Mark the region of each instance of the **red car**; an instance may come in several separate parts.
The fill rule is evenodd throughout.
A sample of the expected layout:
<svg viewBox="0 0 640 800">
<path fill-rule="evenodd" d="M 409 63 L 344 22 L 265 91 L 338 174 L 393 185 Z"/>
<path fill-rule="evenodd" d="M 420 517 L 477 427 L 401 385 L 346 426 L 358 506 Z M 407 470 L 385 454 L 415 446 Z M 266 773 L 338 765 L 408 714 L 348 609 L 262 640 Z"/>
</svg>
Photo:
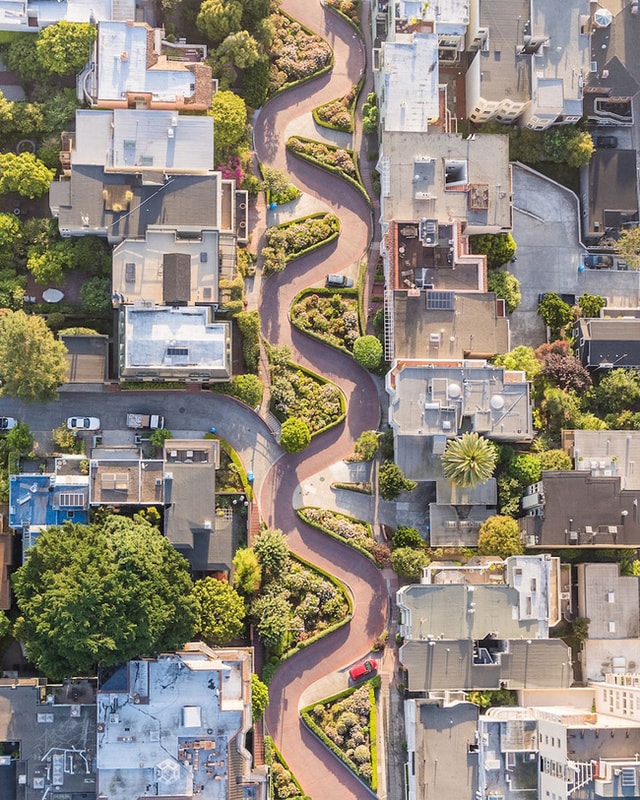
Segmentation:
<svg viewBox="0 0 640 800">
<path fill-rule="evenodd" d="M 377 661 L 374 659 L 368 659 L 350 669 L 349 673 L 351 680 L 356 681 L 363 677 L 371 674 L 377 670 Z"/>
</svg>

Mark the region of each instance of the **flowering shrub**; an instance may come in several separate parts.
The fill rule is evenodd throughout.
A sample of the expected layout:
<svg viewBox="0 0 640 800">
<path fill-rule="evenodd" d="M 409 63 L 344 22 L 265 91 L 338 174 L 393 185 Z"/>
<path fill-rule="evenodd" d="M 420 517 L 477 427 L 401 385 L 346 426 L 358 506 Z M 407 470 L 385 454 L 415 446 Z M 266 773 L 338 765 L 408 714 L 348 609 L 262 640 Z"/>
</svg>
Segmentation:
<svg viewBox="0 0 640 800">
<path fill-rule="evenodd" d="M 267 246 L 262 250 L 265 272 L 278 272 L 283 270 L 289 260 L 294 259 L 307 250 L 317 247 L 338 234 L 340 230 L 339 218 L 334 214 L 326 212 L 320 212 L 310 216 L 268 228 L 265 235 Z"/>
<path fill-rule="evenodd" d="M 348 603 L 338 588 L 320 574 L 312 571 L 295 560 L 291 560 L 281 582 L 287 592 L 288 600 L 293 612 L 291 627 L 295 644 L 304 641 L 312 635 L 328 627 L 344 618 L 348 611 Z"/>
<path fill-rule="evenodd" d="M 375 543 L 370 524 L 366 522 L 352 519 L 333 511 L 315 507 L 303 507 L 298 510 L 298 514 L 307 523 L 317 528 L 327 530 L 348 542 L 354 544 L 370 553 L 374 553 Z"/>
<path fill-rule="evenodd" d="M 360 29 L 360 0 L 338 0 L 326 0 L 326 4 L 330 7 L 342 14 L 350 20 L 356 28 Z"/>
<path fill-rule="evenodd" d="M 347 94 L 342 97 L 327 103 L 318 107 L 313 110 L 313 116 L 317 123 L 335 129 L 347 132 L 352 134 L 354 128 L 353 125 L 352 113 L 357 97 L 357 87 L 353 87 Z"/>
<path fill-rule="evenodd" d="M 370 723 L 373 710 L 371 699 L 373 692 L 370 685 L 366 684 L 354 690 L 349 696 L 331 702 L 315 704 L 311 713 L 303 710 L 303 717 L 312 730 L 331 742 L 334 750 L 350 768 L 371 786 L 372 780 L 372 745 L 370 733 Z"/>
<path fill-rule="evenodd" d="M 291 83 L 308 77 L 331 64 L 332 52 L 328 43 L 318 35 L 308 32 L 299 23 L 283 13 L 277 12 L 270 17 L 274 32 L 271 47 L 271 64 L 269 72 L 269 92 L 272 93 Z"/>
<path fill-rule="evenodd" d="M 336 385 L 304 371 L 289 363 L 283 364 L 271 364 L 271 401 L 274 408 L 281 418 L 297 417 L 305 421 L 312 435 L 328 426 L 336 423 L 344 413 L 341 391 Z"/>
<path fill-rule="evenodd" d="M 290 137 L 286 145 L 292 152 L 342 173 L 349 178 L 355 181 L 359 180 L 354 151 L 319 142 L 303 139 L 299 137 Z"/>
<path fill-rule="evenodd" d="M 241 185 L 244 175 L 242 168 L 241 158 L 237 156 L 230 156 L 225 163 L 218 166 L 218 170 L 221 172 L 223 179 L 235 179 L 237 187 Z"/>
<path fill-rule="evenodd" d="M 290 315 L 292 323 L 301 329 L 318 336 L 330 344 L 352 352 L 354 343 L 360 334 L 360 329 L 357 311 L 357 297 L 343 294 L 336 294 L 329 296 L 321 296 L 314 293 L 301 298 L 291 306 Z"/>
</svg>

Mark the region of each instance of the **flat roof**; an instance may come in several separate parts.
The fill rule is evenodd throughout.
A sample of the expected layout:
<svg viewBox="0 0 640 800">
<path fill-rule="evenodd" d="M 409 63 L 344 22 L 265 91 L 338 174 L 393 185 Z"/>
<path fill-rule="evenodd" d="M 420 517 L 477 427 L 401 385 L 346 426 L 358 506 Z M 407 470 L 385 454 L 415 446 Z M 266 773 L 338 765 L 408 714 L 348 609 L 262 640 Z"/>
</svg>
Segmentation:
<svg viewBox="0 0 640 800">
<path fill-rule="evenodd" d="M 509 371 L 480 362 L 438 363 L 404 362 L 397 360 L 387 378 L 387 391 L 390 397 L 389 420 L 396 436 L 429 436 L 456 437 L 461 429 L 465 418 L 470 419 L 470 429 L 491 438 L 506 440 L 526 440 L 532 437 L 531 408 L 528 383 L 522 373 Z"/>
<path fill-rule="evenodd" d="M 57 483 L 55 476 L 46 474 L 31 474 L 21 473 L 10 476 L 9 487 L 9 525 L 15 529 L 27 529 L 33 526 L 37 527 L 58 525 L 71 521 L 80 524 L 88 523 L 89 489 L 87 477 L 78 476 L 72 481 Z"/>
<path fill-rule="evenodd" d="M 33 33 L 37 30 L 62 20 L 71 22 L 94 23 L 102 20 L 119 19 L 135 19 L 135 3 L 131 0 L 94 0 L 34 0 L 28 3 L 23 0 L 1 0 L 0 5 L 0 30 L 23 30 Z M 31 21 L 35 18 L 36 22 L 35 30 Z"/>
<path fill-rule="evenodd" d="M 522 43 L 525 22 L 530 18 L 530 0 L 481 0 L 479 8 L 480 13 L 479 26 L 488 29 L 488 47 L 477 56 L 480 72 L 480 94 L 486 101 L 499 101 L 507 97 L 518 104 L 531 99 L 531 56 L 517 54 L 516 47 Z"/>
<path fill-rule="evenodd" d="M 201 644 L 202 652 L 162 655 L 154 660 L 133 661 L 126 665 L 127 685 L 123 691 L 105 689 L 97 694 L 97 791 L 113 800 L 130 800 L 135 797 L 198 797 L 204 800 L 227 800 L 235 783 L 248 775 L 249 763 L 243 760 L 243 768 L 239 773 L 234 771 L 235 755 L 244 747 L 244 734 L 250 726 L 250 679 L 252 658 L 250 649 L 240 648 L 214 651 Z"/>
<path fill-rule="evenodd" d="M 103 165 L 108 172 L 159 172 L 173 174 L 203 175 L 213 171 L 213 118 L 208 116 L 183 116 L 174 111 L 144 109 L 84 110 L 76 110 L 76 128 L 75 145 L 71 155 L 72 168 L 83 165 Z"/>
<path fill-rule="evenodd" d="M 155 374 L 187 378 L 191 376 L 208 374 L 213 378 L 223 378 L 230 374 L 230 328 L 227 322 L 211 322 L 211 308 L 206 306 L 189 307 L 140 306 L 123 306 L 124 318 L 124 331 L 123 335 L 124 351 L 121 366 L 121 376 L 126 378 L 138 375 Z"/>
<path fill-rule="evenodd" d="M 17 678 L 0 680 L 0 742 L 19 742 L 19 773 L 26 775 L 26 782 L 12 785 L 19 800 L 42 800 L 44 796 L 83 798 L 90 792 L 95 798 L 95 790 L 88 781 L 93 781 L 96 775 L 94 758 L 96 737 L 95 704 L 95 691 L 86 680 L 62 686 L 48 686 L 43 679 Z"/>
<path fill-rule="evenodd" d="M 155 101 L 173 102 L 194 95 L 196 86 L 196 78 L 185 62 L 174 60 L 169 62 L 163 55 L 150 60 L 149 56 L 154 50 L 155 31 L 144 24 L 131 24 L 120 21 L 101 21 L 98 27 L 97 54 L 98 86 L 97 100 L 108 100 L 121 101 L 127 93 L 150 93 Z"/>
<path fill-rule="evenodd" d="M 164 258 L 166 254 L 182 254 L 188 257 L 190 262 L 190 290 L 187 302 L 192 305 L 204 302 L 218 303 L 219 234 L 216 229 L 202 230 L 197 237 L 182 238 L 175 229 L 150 226 L 146 231 L 144 239 L 126 239 L 114 248 L 112 263 L 113 291 L 123 295 L 126 303 L 131 304 L 137 299 L 154 301 L 159 304 L 164 303 Z"/>
<path fill-rule="evenodd" d="M 621 489 L 640 490 L 640 473 L 635 471 L 635 465 L 640 463 L 640 431 L 628 430 L 573 430 L 563 432 L 563 447 L 573 460 L 575 470 L 589 473 L 595 476 L 608 474 L 621 477 Z"/>
<path fill-rule="evenodd" d="M 589 229 L 584 235 L 602 236 L 607 228 L 618 228 L 624 222 L 638 219 L 638 198 L 636 187 L 637 154 L 635 150 L 618 148 L 606 149 L 596 148 L 588 165 L 589 205 L 587 218 Z"/>
<path fill-rule="evenodd" d="M 89 383 L 102 384 L 108 377 L 109 349 L 109 338 L 104 335 L 85 335 L 60 336 L 67 349 L 65 356 L 67 364 L 67 372 L 66 383 L 85 384 Z"/>
<path fill-rule="evenodd" d="M 164 481 L 163 477 L 164 463 L 159 459 L 154 460 L 134 458 L 110 458 L 105 460 L 92 458 L 90 464 L 91 505 L 152 504 L 164 504 Z"/>
<path fill-rule="evenodd" d="M 468 233 L 511 229 L 511 173 L 508 150 L 508 136 L 500 134 L 478 134 L 468 139 L 459 134 L 429 133 L 383 131 L 381 140 L 383 196 L 381 202 L 385 221 L 431 219 L 451 222 L 456 219 L 468 220 Z M 453 186 L 451 181 L 447 182 L 447 167 L 453 162 L 464 162 L 463 184 Z M 468 187 L 472 185 L 486 187 L 486 202 L 482 204 L 471 202 Z"/>
<path fill-rule="evenodd" d="M 427 360 L 447 358 L 460 359 L 467 357 L 472 353 L 496 354 L 510 351 L 509 322 L 505 316 L 499 316 L 495 294 L 480 292 L 455 292 L 453 299 L 453 308 L 448 310 L 427 308 L 425 292 L 416 292 L 405 289 L 393 291 L 394 357 L 400 359 L 422 359 Z M 428 271 L 426 283 L 433 283 L 435 292 L 439 290 L 439 284 L 429 280 L 432 273 Z M 457 268 L 453 275 L 460 273 Z"/>
<path fill-rule="evenodd" d="M 634 638 L 640 636 L 640 578 L 633 576 L 624 576 L 620 574 L 620 565 L 616 563 L 577 564 L 578 584 L 579 616 L 589 619 L 589 637 L 594 639 L 603 638 Z"/>
<path fill-rule="evenodd" d="M 429 508 L 429 542 L 431 547 L 477 547 L 479 529 L 485 520 L 497 513 L 495 507 L 477 505 L 461 507 L 442 503 L 430 503 Z"/>
<path fill-rule="evenodd" d="M 384 42 L 382 46 L 382 66 L 384 85 L 384 95 L 383 126 L 386 131 L 404 131 L 427 132 L 430 122 L 436 122 L 439 116 L 439 80 L 438 57 L 438 37 L 434 34 L 416 34 L 412 35 L 410 41 Z"/>
</svg>

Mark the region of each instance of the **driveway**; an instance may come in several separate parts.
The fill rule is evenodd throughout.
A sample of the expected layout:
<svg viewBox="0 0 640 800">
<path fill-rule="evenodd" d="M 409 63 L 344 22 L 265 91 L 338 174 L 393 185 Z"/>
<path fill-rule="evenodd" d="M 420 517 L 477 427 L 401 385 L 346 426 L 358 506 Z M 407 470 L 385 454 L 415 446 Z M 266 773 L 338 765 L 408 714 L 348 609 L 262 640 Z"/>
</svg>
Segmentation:
<svg viewBox="0 0 640 800">
<path fill-rule="evenodd" d="M 537 314 L 538 296 L 540 292 L 570 293 L 578 297 L 584 293 L 606 296 L 609 306 L 634 307 L 640 303 L 640 272 L 611 270 L 578 270 L 585 250 L 580 239 L 580 208 L 578 199 L 574 193 L 524 166 L 513 165 L 513 235 L 518 246 L 516 262 L 508 266 L 521 283 L 522 304 L 511 316 L 511 346 L 528 345 L 536 347 L 545 341 L 544 325 Z"/>
</svg>

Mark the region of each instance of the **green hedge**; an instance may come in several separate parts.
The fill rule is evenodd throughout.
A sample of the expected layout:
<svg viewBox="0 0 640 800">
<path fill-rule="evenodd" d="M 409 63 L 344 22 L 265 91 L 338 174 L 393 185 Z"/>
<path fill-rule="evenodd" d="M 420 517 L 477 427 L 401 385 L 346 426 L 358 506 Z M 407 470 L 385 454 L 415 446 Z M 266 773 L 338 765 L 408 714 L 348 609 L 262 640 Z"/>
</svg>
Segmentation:
<svg viewBox="0 0 640 800">
<path fill-rule="evenodd" d="M 331 483 L 331 489 L 337 489 L 359 493 L 370 496 L 373 492 L 371 486 L 371 482 L 367 481 L 367 482 L 356 483 L 338 482 Z M 367 488 L 361 484 L 365 484 L 370 488 Z"/>
<path fill-rule="evenodd" d="M 348 175 L 342 170 L 332 165 L 327 164 L 305 153 L 301 153 L 294 150 L 287 140 L 286 149 L 295 156 L 312 164 L 329 173 L 337 176 L 344 180 L 357 189 L 363 196 L 366 200 L 369 206 L 372 207 L 372 202 L 362 181 L 357 155 L 354 151 L 347 148 L 338 148 L 323 142 L 319 142 L 330 148 L 339 149 L 343 149 L 351 153 L 354 158 L 354 163 L 357 176 L 357 181 Z M 301 136 L 290 137 L 295 138 L 303 142 L 318 143 L 316 140 Z"/>
<path fill-rule="evenodd" d="M 375 792 L 377 788 L 377 754 L 376 735 L 375 691 L 369 680 L 369 686 L 371 707 L 369 719 L 370 746 L 372 773 L 371 782 L 367 781 L 359 772 L 358 766 L 334 743 L 314 721 L 311 715 L 312 709 L 319 703 L 314 703 L 302 709 L 300 713 L 303 721 L 309 730 L 317 736 L 323 744 L 347 766 L 361 782 Z M 351 695 L 361 686 L 344 690 L 321 700 L 320 704 L 325 705 L 333 703 Z"/>
<path fill-rule="evenodd" d="M 295 509 L 295 513 L 301 520 L 310 526 L 320 531 L 357 551 L 368 558 L 375 563 L 375 560 L 372 554 L 359 545 L 346 538 L 342 537 L 338 534 L 323 526 L 315 523 L 306 518 L 304 514 L 304 507 Z M 367 522 L 340 512 L 334 512 L 347 519 L 367 526 L 371 535 L 372 540 L 375 544 L 371 524 Z"/>
<path fill-rule="evenodd" d="M 331 288 L 323 287 L 321 288 L 307 288 L 298 293 L 293 299 L 289 311 L 289 320 L 291 325 L 298 331 L 326 344 L 331 347 L 353 357 L 353 353 L 345 347 L 337 345 L 322 334 L 302 328 L 292 319 L 291 312 L 291 307 L 300 302 L 306 297 L 315 294 L 321 297 L 330 297 L 336 294 L 350 296 L 355 296 L 358 300 L 358 316 L 361 336 L 364 329 L 362 326 L 362 319 L 360 315 L 360 302 L 361 298 L 358 289 L 350 288 Z"/>
<path fill-rule="evenodd" d="M 341 230 L 340 224 L 338 218 L 338 230 L 333 233 L 329 237 L 293 254 L 288 254 L 285 256 L 286 264 L 316 250 L 321 247 L 332 242 L 339 237 Z M 308 219 L 318 219 L 323 218 L 330 214 L 337 217 L 333 212 L 315 212 L 271 227 L 282 229 L 289 228 L 295 224 L 299 224 Z"/>
<path fill-rule="evenodd" d="M 270 751 L 277 761 L 290 773 L 292 782 L 299 791 L 299 795 L 292 796 L 292 800 L 310 800 L 303 790 L 299 782 L 286 761 L 270 736 L 265 736 L 265 755 Z M 265 758 L 269 766 L 273 763 L 273 757 L 270 761 Z"/>
<path fill-rule="evenodd" d="M 309 75 L 294 81 L 285 84 L 274 92 L 268 94 L 267 101 L 277 96 L 287 90 L 303 84 L 309 81 L 326 74 L 332 70 L 334 65 L 334 55 L 333 48 L 331 48 L 331 55 L 329 63 L 324 67 L 317 71 Z M 311 36 L 318 35 L 301 22 L 286 12 L 282 8 L 278 8 L 278 12 L 293 22 L 296 22 L 304 32 Z"/>
<path fill-rule="evenodd" d="M 317 125 L 332 130 L 353 134 L 355 130 L 355 115 L 358 99 L 364 83 L 364 74 L 354 88 L 354 97 L 349 106 L 350 126 L 348 129 L 332 124 L 320 118 L 319 111 L 326 106 L 332 105 L 338 99 L 330 101 L 312 109 L 313 118 Z M 346 19 L 345 15 L 335 9 L 334 10 Z"/>
</svg>

